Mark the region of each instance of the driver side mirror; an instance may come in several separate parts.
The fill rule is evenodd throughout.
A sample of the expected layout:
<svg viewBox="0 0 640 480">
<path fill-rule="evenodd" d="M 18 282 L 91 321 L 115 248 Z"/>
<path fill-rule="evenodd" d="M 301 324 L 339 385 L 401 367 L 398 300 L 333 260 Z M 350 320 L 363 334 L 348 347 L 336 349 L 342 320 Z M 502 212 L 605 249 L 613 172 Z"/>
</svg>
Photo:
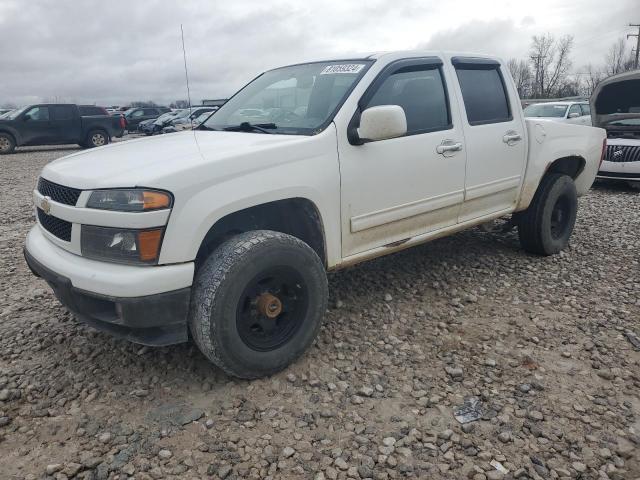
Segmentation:
<svg viewBox="0 0 640 480">
<path fill-rule="evenodd" d="M 575 112 L 568 114 L 568 118 L 576 118 L 580 116 L 580 114 L 576 112 Z"/>
<path fill-rule="evenodd" d="M 358 136 L 362 142 L 367 142 L 390 139 L 400 137 L 406 135 L 407 131 L 407 125 L 406 116 L 403 108 L 397 105 L 383 105 L 368 108 L 361 113 L 360 125 L 357 130 Z"/>
<path fill-rule="evenodd" d="M 23 120 L 25 122 L 33 119 L 32 118 L 29 114 L 25 114 L 27 115 L 24 115 Z"/>
</svg>

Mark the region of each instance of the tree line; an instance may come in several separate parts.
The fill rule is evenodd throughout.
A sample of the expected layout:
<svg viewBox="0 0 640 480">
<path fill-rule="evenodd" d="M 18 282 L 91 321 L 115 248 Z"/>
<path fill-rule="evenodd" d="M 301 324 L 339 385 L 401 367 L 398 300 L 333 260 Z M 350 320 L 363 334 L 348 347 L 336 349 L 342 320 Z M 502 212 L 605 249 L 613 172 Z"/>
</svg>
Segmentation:
<svg viewBox="0 0 640 480">
<path fill-rule="evenodd" d="M 522 59 L 511 58 L 508 62 L 508 66 L 521 98 L 558 98 L 574 96 L 590 96 L 592 92 L 598 83 L 609 76 L 634 69 L 634 58 L 623 37 L 612 44 L 604 57 L 602 63 L 595 65 L 591 63 L 583 67 L 584 71 L 571 73 L 572 66 L 571 53 L 574 42 L 573 36 L 568 35 L 557 38 L 551 34 L 533 36 L 528 58 Z"/>
</svg>

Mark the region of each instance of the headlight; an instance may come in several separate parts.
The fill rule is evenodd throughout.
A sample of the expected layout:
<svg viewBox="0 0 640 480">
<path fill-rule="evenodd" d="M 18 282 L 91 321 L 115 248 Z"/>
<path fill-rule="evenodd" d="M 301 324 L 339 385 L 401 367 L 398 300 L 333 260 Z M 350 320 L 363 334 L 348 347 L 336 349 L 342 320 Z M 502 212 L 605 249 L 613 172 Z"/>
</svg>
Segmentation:
<svg viewBox="0 0 640 480">
<path fill-rule="evenodd" d="M 172 207 L 172 196 L 167 192 L 154 190 L 138 189 L 111 189 L 107 190 L 97 190 L 92 192 L 87 203 L 87 208 L 110 210 L 129 212 L 140 212 L 168 208 Z"/>
<path fill-rule="evenodd" d="M 130 264 L 148 264 L 152 265 L 157 263 L 165 227 L 140 230 L 82 225 L 81 230 L 81 250 L 83 256 L 99 260 Z"/>
</svg>

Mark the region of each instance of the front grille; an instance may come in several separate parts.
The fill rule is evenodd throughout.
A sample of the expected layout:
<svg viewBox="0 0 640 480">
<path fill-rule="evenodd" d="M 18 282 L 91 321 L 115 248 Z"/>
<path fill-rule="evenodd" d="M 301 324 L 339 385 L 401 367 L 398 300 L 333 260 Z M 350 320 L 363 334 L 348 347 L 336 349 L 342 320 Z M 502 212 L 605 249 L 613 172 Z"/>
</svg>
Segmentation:
<svg viewBox="0 0 640 480">
<path fill-rule="evenodd" d="M 57 184 L 40 177 L 38 183 L 37 189 L 42 195 L 50 197 L 53 201 L 68 205 L 75 206 L 81 193 L 81 190 L 63 186 Z"/>
<path fill-rule="evenodd" d="M 635 162 L 640 161 L 640 146 L 611 145 L 608 145 L 607 148 L 605 160 L 611 162 L 622 163 L 631 162 Z"/>
<path fill-rule="evenodd" d="M 68 242 L 71 240 L 71 232 L 72 224 L 69 222 L 47 214 L 39 208 L 37 208 L 37 214 L 39 223 L 41 224 L 43 228 L 58 238 Z"/>
</svg>

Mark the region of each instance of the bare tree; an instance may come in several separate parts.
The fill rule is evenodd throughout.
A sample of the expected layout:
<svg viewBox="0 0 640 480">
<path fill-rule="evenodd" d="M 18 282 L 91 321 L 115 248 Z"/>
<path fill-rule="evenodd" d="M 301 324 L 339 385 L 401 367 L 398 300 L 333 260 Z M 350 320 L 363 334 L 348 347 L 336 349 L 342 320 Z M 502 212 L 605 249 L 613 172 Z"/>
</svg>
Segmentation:
<svg viewBox="0 0 640 480">
<path fill-rule="evenodd" d="M 567 74 L 571 66 L 571 61 L 569 57 L 573 44 L 573 37 L 569 35 L 557 39 L 550 34 L 539 36 L 533 36 L 530 53 L 530 60 L 533 71 L 533 96 L 539 98 L 548 98 L 558 94 L 558 90 L 565 90 L 565 82 Z"/>
<path fill-rule="evenodd" d="M 624 38 L 621 38 L 613 44 L 611 46 L 605 57 L 604 72 L 609 76 L 624 72 L 633 69 L 633 65 L 634 63 L 632 54 L 630 50 L 628 51 L 626 47 L 626 43 Z"/>
<path fill-rule="evenodd" d="M 582 93 L 586 96 L 590 96 L 598 84 L 605 76 L 604 72 L 600 69 L 595 67 L 591 64 L 588 64 L 585 68 L 585 73 L 584 77 L 582 81 Z"/>
<path fill-rule="evenodd" d="M 530 94 L 531 86 L 531 71 L 528 63 L 526 60 L 511 58 L 507 64 L 508 68 L 514 80 L 520 98 L 525 98 Z"/>
</svg>

